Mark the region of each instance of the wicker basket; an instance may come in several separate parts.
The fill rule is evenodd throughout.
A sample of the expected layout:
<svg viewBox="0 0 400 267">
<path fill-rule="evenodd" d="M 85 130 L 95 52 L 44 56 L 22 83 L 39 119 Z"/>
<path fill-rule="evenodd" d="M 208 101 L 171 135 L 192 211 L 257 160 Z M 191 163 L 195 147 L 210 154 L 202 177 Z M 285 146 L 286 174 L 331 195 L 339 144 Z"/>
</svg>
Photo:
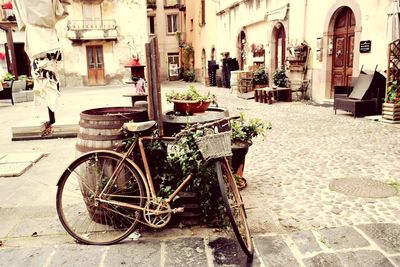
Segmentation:
<svg viewBox="0 0 400 267">
<path fill-rule="evenodd" d="M 202 137 L 196 138 L 196 143 L 204 159 L 206 160 L 228 156 L 232 156 L 231 143 L 231 132 L 223 132 L 221 133 L 212 134 Z"/>
</svg>

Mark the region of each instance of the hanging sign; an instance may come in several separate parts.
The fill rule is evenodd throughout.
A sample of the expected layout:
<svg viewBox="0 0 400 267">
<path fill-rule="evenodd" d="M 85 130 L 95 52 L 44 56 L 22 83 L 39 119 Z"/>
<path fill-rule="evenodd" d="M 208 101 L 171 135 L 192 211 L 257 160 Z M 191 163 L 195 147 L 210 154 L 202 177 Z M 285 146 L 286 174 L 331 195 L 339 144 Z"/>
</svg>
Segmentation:
<svg viewBox="0 0 400 267">
<path fill-rule="evenodd" d="M 360 53 L 369 53 L 371 50 L 371 40 L 364 40 L 366 41 L 361 41 L 360 44 Z"/>
</svg>

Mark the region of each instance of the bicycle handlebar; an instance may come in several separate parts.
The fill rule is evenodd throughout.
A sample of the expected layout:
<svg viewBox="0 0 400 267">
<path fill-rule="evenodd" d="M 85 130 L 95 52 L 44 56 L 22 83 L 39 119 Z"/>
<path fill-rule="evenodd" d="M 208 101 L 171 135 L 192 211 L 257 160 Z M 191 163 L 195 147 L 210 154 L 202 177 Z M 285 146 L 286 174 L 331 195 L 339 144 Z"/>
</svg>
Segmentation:
<svg viewBox="0 0 400 267">
<path fill-rule="evenodd" d="M 240 116 L 229 116 L 231 117 L 226 117 L 218 120 L 202 124 L 200 124 L 198 123 L 193 126 L 190 127 L 190 128 L 182 130 L 175 136 L 176 138 L 186 133 L 199 129 L 201 129 L 212 126 L 225 121 L 228 121 L 240 118 Z"/>
</svg>

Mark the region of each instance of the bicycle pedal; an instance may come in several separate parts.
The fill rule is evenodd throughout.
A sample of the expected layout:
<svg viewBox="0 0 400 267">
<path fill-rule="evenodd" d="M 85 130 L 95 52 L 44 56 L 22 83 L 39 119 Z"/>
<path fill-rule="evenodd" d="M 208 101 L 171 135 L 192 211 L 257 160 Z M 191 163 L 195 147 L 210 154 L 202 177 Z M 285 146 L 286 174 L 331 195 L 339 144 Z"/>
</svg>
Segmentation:
<svg viewBox="0 0 400 267">
<path fill-rule="evenodd" d="M 174 214 L 179 213 L 180 213 L 184 212 L 184 208 L 182 207 L 178 207 L 180 208 L 174 208 L 173 211 Z"/>
</svg>

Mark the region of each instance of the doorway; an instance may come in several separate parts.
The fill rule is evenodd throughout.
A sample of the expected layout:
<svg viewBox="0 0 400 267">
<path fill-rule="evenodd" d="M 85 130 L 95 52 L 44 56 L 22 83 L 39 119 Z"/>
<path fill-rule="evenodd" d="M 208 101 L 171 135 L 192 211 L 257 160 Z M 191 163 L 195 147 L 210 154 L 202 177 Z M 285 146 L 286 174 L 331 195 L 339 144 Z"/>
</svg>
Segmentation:
<svg viewBox="0 0 400 267">
<path fill-rule="evenodd" d="M 283 69 L 284 69 L 284 67 L 286 55 L 285 50 L 286 52 L 286 33 L 284 27 L 282 23 L 277 23 L 274 28 L 273 31 L 273 39 L 274 47 L 273 56 L 272 58 L 273 62 L 272 67 L 273 65 L 274 70 Z"/>
<path fill-rule="evenodd" d="M 333 49 L 332 56 L 333 54 L 332 67 L 331 99 L 333 95 L 333 90 L 334 86 L 351 86 L 353 69 L 354 49 L 355 22 L 355 17 L 352 11 L 349 7 L 343 7 L 340 11 L 336 18 L 334 25 L 333 45 Z"/>
<path fill-rule="evenodd" d="M 206 79 L 207 73 L 207 65 L 206 52 L 204 48 L 203 48 L 201 57 L 202 67 L 201 75 L 203 83 Z"/>
<path fill-rule="evenodd" d="M 87 46 L 86 49 L 87 56 L 88 76 L 88 85 L 105 85 L 104 72 L 103 47 L 101 46 Z"/>
<path fill-rule="evenodd" d="M 244 31 L 242 31 L 239 33 L 238 40 L 238 51 L 239 69 L 242 70 L 243 70 L 244 66 L 246 63 L 246 53 L 245 49 L 246 43 L 246 35 Z"/>
</svg>

